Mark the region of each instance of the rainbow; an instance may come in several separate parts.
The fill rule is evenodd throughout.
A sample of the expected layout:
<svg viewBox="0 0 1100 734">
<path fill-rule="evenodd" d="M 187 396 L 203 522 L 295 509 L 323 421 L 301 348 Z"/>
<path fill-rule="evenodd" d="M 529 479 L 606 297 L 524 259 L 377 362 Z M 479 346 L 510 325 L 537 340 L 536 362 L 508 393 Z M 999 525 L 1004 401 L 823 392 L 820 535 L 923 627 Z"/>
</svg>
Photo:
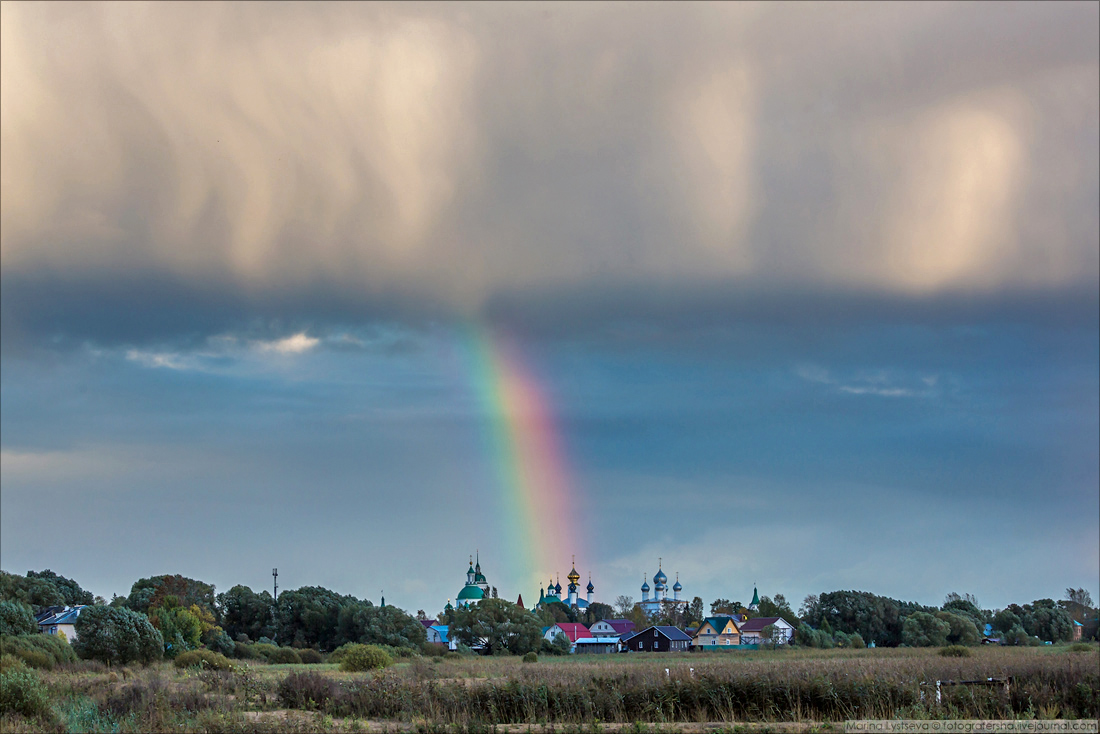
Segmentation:
<svg viewBox="0 0 1100 734">
<path fill-rule="evenodd" d="M 560 436 L 545 390 L 525 362 L 516 343 L 485 328 L 475 326 L 467 329 L 464 340 L 470 373 L 482 417 L 482 435 L 486 454 L 493 469 L 499 499 L 497 524 L 504 537 L 508 553 L 507 566 L 512 578 L 529 588 L 527 584 L 543 585 L 555 570 L 567 571 L 571 553 L 587 558 L 581 545 L 582 511 L 576 501 L 568 465 L 561 447 Z"/>
</svg>

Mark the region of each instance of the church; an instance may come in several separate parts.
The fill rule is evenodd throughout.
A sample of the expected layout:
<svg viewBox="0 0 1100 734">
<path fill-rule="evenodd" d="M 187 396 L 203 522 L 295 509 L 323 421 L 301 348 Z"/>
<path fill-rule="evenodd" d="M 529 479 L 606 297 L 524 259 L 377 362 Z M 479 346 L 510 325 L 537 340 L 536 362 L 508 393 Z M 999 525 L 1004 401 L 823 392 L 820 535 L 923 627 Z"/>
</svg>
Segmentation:
<svg viewBox="0 0 1100 734">
<path fill-rule="evenodd" d="M 653 578 L 653 598 L 649 596 L 651 588 L 645 578 L 641 587 L 642 600 L 636 605 L 648 614 L 653 615 L 660 612 L 663 604 L 672 604 L 678 607 L 686 607 L 688 602 L 680 599 L 680 595 L 683 588 L 678 579 L 678 573 L 675 583 L 672 587 L 673 599 L 668 599 L 667 595 L 669 588 L 667 584 L 667 577 L 661 568 L 661 559 L 659 559 L 659 569 Z"/>
<path fill-rule="evenodd" d="M 586 589 L 586 598 L 580 598 L 578 583 L 581 577 L 575 568 L 575 556 L 573 566 L 567 577 L 569 584 L 567 588 L 567 596 L 562 598 L 560 580 L 556 583 L 552 580 L 544 592 L 540 587 L 540 598 L 536 608 L 555 602 L 559 602 L 570 608 L 584 610 L 592 603 L 595 589 L 590 576 Z"/>
<path fill-rule="evenodd" d="M 479 556 L 475 564 L 474 558 L 471 556 L 465 584 L 456 597 L 456 606 L 460 608 L 467 608 L 478 603 L 489 596 L 489 586 L 486 579 L 481 570 Z M 449 600 L 446 610 L 453 608 Z"/>
</svg>

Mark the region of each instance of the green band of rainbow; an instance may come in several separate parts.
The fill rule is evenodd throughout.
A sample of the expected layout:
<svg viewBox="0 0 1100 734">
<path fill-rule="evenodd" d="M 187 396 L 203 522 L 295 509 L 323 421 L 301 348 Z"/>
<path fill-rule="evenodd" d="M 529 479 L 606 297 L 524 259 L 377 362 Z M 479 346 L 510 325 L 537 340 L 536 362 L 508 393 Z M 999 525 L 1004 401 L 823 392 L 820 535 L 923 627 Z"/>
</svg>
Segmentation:
<svg viewBox="0 0 1100 734">
<path fill-rule="evenodd" d="M 584 556 L 580 546 L 582 518 L 569 515 L 577 507 L 573 497 L 571 478 L 545 391 L 524 362 L 516 345 L 481 328 L 472 327 L 466 331 L 466 352 L 485 427 L 483 434 L 487 455 L 493 467 L 499 496 L 500 524 L 510 556 L 505 562 L 511 576 L 528 588 L 527 584 L 541 585 L 552 572 L 567 566 L 571 552 Z"/>
</svg>

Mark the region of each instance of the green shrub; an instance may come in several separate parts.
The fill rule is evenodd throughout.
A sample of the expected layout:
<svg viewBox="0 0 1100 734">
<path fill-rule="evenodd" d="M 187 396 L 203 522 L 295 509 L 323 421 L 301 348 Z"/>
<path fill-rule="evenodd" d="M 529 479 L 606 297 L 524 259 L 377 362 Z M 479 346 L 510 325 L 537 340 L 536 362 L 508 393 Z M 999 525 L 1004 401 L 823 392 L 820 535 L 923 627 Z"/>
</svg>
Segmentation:
<svg viewBox="0 0 1100 734">
<path fill-rule="evenodd" d="M 256 645 L 237 642 L 235 645 L 233 652 L 234 657 L 241 659 L 260 659 L 265 657 L 256 649 Z"/>
<path fill-rule="evenodd" d="M 305 664 L 317 664 L 322 663 L 323 659 L 321 654 L 318 651 L 311 648 L 299 649 L 298 654 L 302 663 Z"/>
<path fill-rule="evenodd" d="M 1068 647 L 1068 651 L 1073 652 L 1090 652 L 1095 649 L 1092 645 L 1082 642 L 1078 642 L 1073 644 Z"/>
<path fill-rule="evenodd" d="M 271 652 L 268 656 L 268 662 L 274 664 L 301 664 L 302 660 L 299 654 L 295 649 L 286 647 L 280 647 Z"/>
<path fill-rule="evenodd" d="M 27 717 L 52 717 L 47 690 L 34 671 L 23 669 L 13 669 L 0 674 L 0 714 L 17 713 Z"/>
<path fill-rule="evenodd" d="M 0 653 L 10 654 L 21 658 L 27 666 L 45 669 L 52 669 L 55 665 L 76 662 L 77 658 L 72 647 L 62 635 L 37 634 L 25 636 L 0 636 Z"/>
<path fill-rule="evenodd" d="M 261 642 L 258 642 L 251 645 L 251 649 L 260 657 L 267 659 L 280 648 L 273 644 Z"/>
<path fill-rule="evenodd" d="M 856 649 L 862 649 L 866 648 L 865 642 L 862 636 L 858 633 L 853 633 L 849 639 L 850 647 Z"/>
<path fill-rule="evenodd" d="M 18 601 L 0 601 L 0 635 L 31 635 L 39 633 L 39 629 L 30 607 Z"/>
<path fill-rule="evenodd" d="M 5 654 L 0 655 L 0 673 L 4 672 L 11 669 L 22 669 L 26 667 L 26 665 L 22 659 L 12 654 L 5 653 Z"/>
<path fill-rule="evenodd" d="M 233 670 L 234 666 L 231 661 L 222 654 L 204 649 L 197 649 L 182 653 L 176 657 L 173 663 L 177 668 L 183 668 L 198 667 L 210 670 Z"/>
<path fill-rule="evenodd" d="M 354 644 L 344 653 L 340 666 L 343 671 L 361 671 L 384 668 L 393 663 L 393 658 L 387 651 L 378 646 Z"/>
<path fill-rule="evenodd" d="M 528 651 L 523 657 L 523 663 L 538 663 L 538 655 L 533 651 Z"/>
<path fill-rule="evenodd" d="M 108 664 L 124 664 L 135 661 L 146 663 L 161 659 L 164 654 L 164 638 L 144 614 L 120 607 L 90 606 L 84 608 L 75 622 L 77 637 L 74 647 L 81 658 L 98 660 Z"/>
<path fill-rule="evenodd" d="M 448 651 L 442 656 L 444 660 L 454 660 L 461 659 L 461 654 L 455 651 Z"/>
<path fill-rule="evenodd" d="M 972 653 L 970 649 L 963 645 L 950 645 L 940 649 L 939 654 L 945 657 L 970 657 Z"/>
</svg>

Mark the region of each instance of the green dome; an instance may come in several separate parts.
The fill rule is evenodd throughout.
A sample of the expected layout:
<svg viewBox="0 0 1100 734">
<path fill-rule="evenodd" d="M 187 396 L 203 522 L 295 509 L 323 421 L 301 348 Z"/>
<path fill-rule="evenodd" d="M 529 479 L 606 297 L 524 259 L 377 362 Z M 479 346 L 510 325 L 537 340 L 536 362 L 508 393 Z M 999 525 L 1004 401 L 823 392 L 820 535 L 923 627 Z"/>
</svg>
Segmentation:
<svg viewBox="0 0 1100 734">
<path fill-rule="evenodd" d="M 484 593 L 477 585 L 466 585 L 459 593 L 457 597 L 458 600 L 480 600 L 484 598 Z"/>
</svg>

